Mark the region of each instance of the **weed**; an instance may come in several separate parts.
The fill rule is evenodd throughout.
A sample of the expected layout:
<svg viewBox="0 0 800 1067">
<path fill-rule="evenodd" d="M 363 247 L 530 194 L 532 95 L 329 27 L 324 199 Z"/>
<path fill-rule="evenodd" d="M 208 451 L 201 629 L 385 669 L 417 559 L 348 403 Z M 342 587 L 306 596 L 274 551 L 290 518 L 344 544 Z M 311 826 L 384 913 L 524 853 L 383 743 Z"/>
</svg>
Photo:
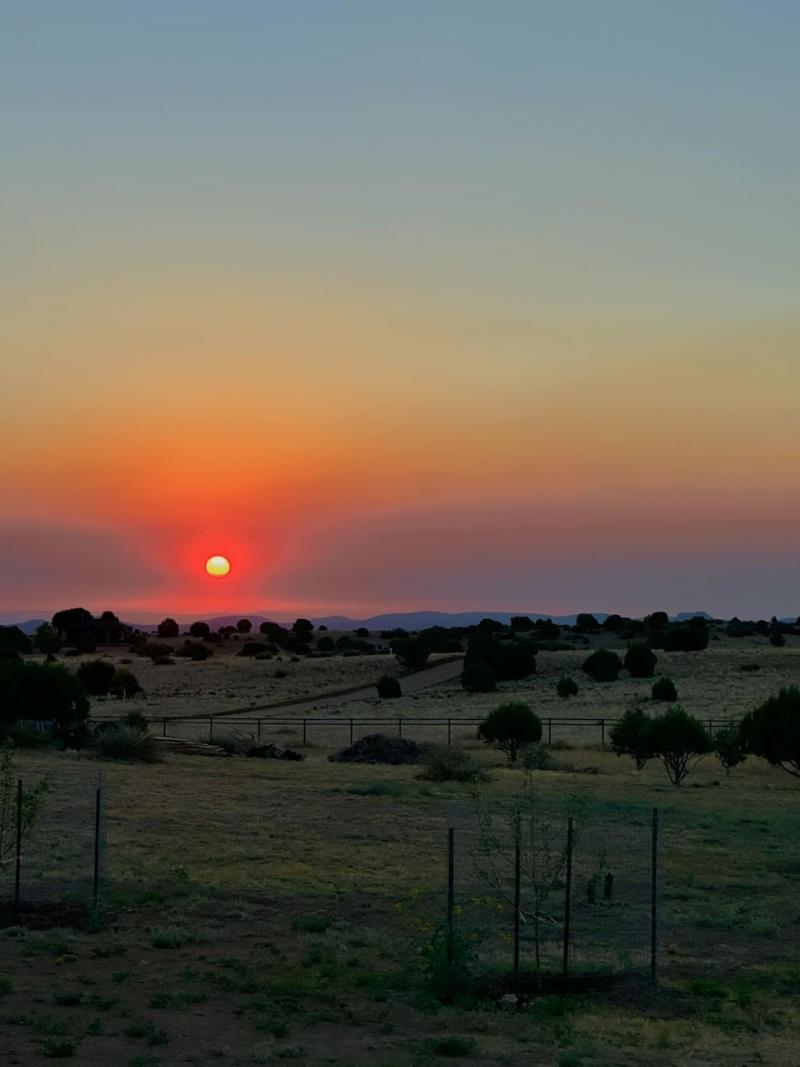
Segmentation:
<svg viewBox="0 0 800 1067">
<path fill-rule="evenodd" d="M 144 1039 L 149 1047 L 169 1045 L 170 1038 L 165 1030 L 151 1021 L 143 1021 L 131 1024 L 125 1031 L 125 1036 L 137 1039 Z"/>
<path fill-rule="evenodd" d="M 430 1055 L 454 1058 L 469 1057 L 475 1051 L 476 1043 L 474 1038 L 452 1035 L 428 1039 L 423 1046 L 423 1051 Z"/>
<path fill-rule="evenodd" d="M 151 932 L 151 946 L 160 949 L 170 949 L 184 947 L 185 945 L 202 943 L 205 938 L 201 933 L 190 931 L 174 924 L 164 928 L 154 928 Z"/>
<path fill-rule="evenodd" d="M 68 1058 L 73 1056 L 77 1049 L 77 1043 L 74 1039 L 66 1037 L 53 1037 L 47 1039 L 42 1045 L 42 1055 L 48 1058 Z"/>
<path fill-rule="evenodd" d="M 6 976 L 0 976 L 0 996 L 6 995 L 12 993 L 14 990 L 14 985 L 12 980 Z"/>
<path fill-rule="evenodd" d="M 62 991 L 54 994 L 53 999 L 56 1004 L 69 1007 L 75 1007 L 82 1004 L 84 997 L 83 993 L 76 991 Z"/>
<path fill-rule="evenodd" d="M 298 916 L 292 921 L 291 928 L 297 932 L 312 934 L 321 934 L 327 932 L 331 922 L 330 918 L 326 916 L 316 915 L 305 915 Z"/>
</svg>

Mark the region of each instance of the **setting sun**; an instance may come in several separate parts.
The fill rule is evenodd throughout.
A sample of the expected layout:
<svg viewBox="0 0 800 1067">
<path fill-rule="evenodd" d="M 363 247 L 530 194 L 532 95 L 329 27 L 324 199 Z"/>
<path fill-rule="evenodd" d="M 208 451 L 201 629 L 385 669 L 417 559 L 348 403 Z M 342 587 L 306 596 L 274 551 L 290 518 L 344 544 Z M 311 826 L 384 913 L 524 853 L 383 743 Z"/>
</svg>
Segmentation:
<svg viewBox="0 0 800 1067">
<path fill-rule="evenodd" d="M 219 555 L 215 555 L 208 558 L 205 564 L 206 573 L 211 576 L 217 578 L 221 578 L 227 576 L 230 571 L 231 567 L 229 560 L 225 556 Z"/>
</svg>

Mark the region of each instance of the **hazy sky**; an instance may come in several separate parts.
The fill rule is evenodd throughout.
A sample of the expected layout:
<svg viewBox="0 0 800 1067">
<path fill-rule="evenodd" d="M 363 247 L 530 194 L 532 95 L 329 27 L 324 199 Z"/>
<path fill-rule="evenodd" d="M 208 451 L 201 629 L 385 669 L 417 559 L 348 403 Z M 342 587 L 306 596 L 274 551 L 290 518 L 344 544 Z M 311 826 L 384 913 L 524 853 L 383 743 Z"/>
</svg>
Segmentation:
<svg viewBox="0 0 800 1067">
<path fill-rule="evenodd" d="M 9 618 L 78 604 L 133 613 L 281 610 L 358 613 L 421 608 L 543 611 L 693 609 L 740 615 L 800 614 L 800 301 L 800 3 L 771 0 L 526 0 L 284 0 L 0 0 L 0 537 L 3 545 L 0 607 Z M 223 583 L 203 576 L 202 563 L 213 551 L 230 555 L 234 571 Z"/>
</svg>

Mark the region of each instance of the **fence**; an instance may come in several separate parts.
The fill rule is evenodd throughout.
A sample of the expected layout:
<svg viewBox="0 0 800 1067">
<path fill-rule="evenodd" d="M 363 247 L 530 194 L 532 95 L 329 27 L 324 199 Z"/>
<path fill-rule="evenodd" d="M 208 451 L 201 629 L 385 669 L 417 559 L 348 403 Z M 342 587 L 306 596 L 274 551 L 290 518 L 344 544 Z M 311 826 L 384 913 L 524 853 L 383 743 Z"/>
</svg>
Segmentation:
<svg viewBox="0 0 800 1067">
<path fill-rule="evenodd" d="M 258 743 L 280 734 L 301 737 L 304 744 L 318 739 L 320 731 L 327 731 L 326 740 L 334 733 L 332 744 L 350 743 L 371 732 L 392 732 L 400 737 L 413 735 L 414 740 L 434 740 L 451 747 L 454 742 L 465 735 L 474 737 L 479 724 L 483 721 L 481 717 L 400 717 L 350 718 L 316 717 L 272 718 L 268 717 L 231 718 L 223 715 L 193 718 L 150 718 L 150 727 L 162 736 L 178 737 L 189 740 L 203 739 L 213 743 L 216 736 L 245 728 Z M 619 718 L 575 717 L 545 717 L 542 721 L 544 743 L 550 745 L 573 738 L 576 732 L 581 742 L 596 743 L 605 750 L 610 730 Z M 710 718 L 703 721 L 709 733 L 737 721 L 729 718 Z M 112 716 L 93 717 L 96 722 L 116 721 Z"/>
<path fill-rule="evenodd" d="M 32 907 L 53 904 L 97 904 L 102 892 L 104 879 L 106 786 L 102 774 L 90 771 L 86 773 L 51 775 L 35 782 L 18 779 L 10 781 L 0 797 L 0 907 L 17 915 Z"/>
<path fill-rule="evenodd" d="M 484 968 L 509 977 L 512 988 L 555 980 L 600 980 L 625 974 L 657 979 L 659 930 L 659 812 L 655 808 L 637 820 L 624 822 L 608 811 L 569 814 L 543 810 L 536 805 L 528 811 L 518 809 L 506 817 L 480 817 L 478 825 L 459 822 L 449 828 L 447 841 L 446 942 L 449 963 L 462 950 L 476 955 Z"/>
</svg>

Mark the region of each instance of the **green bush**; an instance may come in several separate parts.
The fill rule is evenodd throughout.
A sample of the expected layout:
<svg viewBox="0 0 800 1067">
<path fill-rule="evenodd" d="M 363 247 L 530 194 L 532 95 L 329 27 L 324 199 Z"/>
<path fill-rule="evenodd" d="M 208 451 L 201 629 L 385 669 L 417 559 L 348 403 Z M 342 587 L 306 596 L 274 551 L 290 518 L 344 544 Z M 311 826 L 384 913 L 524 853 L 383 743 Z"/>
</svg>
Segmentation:
<svg viewBox="0 0 800 1067">
<path fill-rule="evenodd" d="M 96 659 L 82 663 L 76 672 L 87 693 L 93 696 L 106 695 L 110 692 L 117 671 L 115 666 L 110 660 Z"/>
<path fill-rule="evenodd" d="M 132 711 L 124 715 L 120 720 L 121 724 L 132 729 L 145 733 L 149 732 L 149 722 L 145 715 L 138 711 Z"/>
<path fill-rule="evenodd" d="M 159 761 L 156 741 L 151 735 L 133 727 L 121 724 L 112 724 L 108 728 L 98 731 L 94 740 L 95 753 L 101 758 L 121 760 L 133 762 L 155 763 Z"/>
<path fill-rule="evenodd" d="M 465 667 L 461 674 L 461 683 L 464 688 L 472 692 L 484 693 L 497 691 L 497 679 L 494 670 L 485 663 L 477 662 Z"/>
<path fill-rule="evenodd" d="M 326 634 L 325 634 L 317 639 L 316 648 L 319 652 L 333 652 L 335 648 L 334 642 L 332 638 Z"/>
<path fill-rule="evenodd" d="M 469 754 L 458 748 L 449 748 L 445 746 L 430 746 L 424 750 L 423 759 L 423 769 L 419 775 L 421 779 L 440 782 L 453 781 L 472 783 L 486 780 L 487 774 Z"/>
<path fill-rule="evenodd" d="M 620 672 L 623 668 L 623 662 L 617 654 L 610 650 L 602 648 L 592 653 L 583 663 L 582 670 L 595 681 L 605 683 L 616 681 Z"/>
<path fill-rule="evenodd" d="M 510 764 L 515 764 L 521 750 L 541 740 L 542 732 L 541 720 L 526 703 L 518 702 L 508 702 L 500 705 L 488 714 L 478 728 L 478 737 L 505 753 Z"/>
<path fill-rule="evenodd" d="M 402 697 L 402 689 L 400 681 L 396 678 L 384 675 L 377 683 L 377 690 L 378 694 L 381 699 L 394 699 Z"/>
<path fill-rule="evenodd" d="M 649 678 L 653 676 L 657 662 L 657 656 L 647 644 L 641 643 L 631 644 L 627 650 L 624 659 L 624 667 L 633 678 Z"/>
<path fill-rule="evenodd" d="M 791 686 L 780 690 L 777 696 L 772 696 L 745 716 L 740 727 L 744 751 L 765 759 L 772 765 L 780 767 L 791 774 L 800 777 L 800 687 Z"/>
<path fill-rule="evenodd" d="M 213 655 L 213 650 L 201 641 L 186 639 L 183 644 L 175 649 L 174 654 L 177 656 L 191 659 L 193 661 L 203 661 Z"/>
<path fill-rule="evenodd" d="M 579 687 L 572 677 L 564 676 L 558 680 L 556 687 L 556 691 L 559 697 L 566 699 L 579 694 Z"/>
<path fill-rule="evenodd" d="M 37 628 L 34 638 L 34 643 L 36 647 L 40 652 L 48 654 L 54 654 L 58 652 L 62 646 L 62 640 L 60 634 L 54 627 L 47 623 L 44 623 Z"/>
<path fill-rule="evenodd" d="M 677 689 L 673 681 L 667 677 L 662 677 L 653 683 L 651 690 L 652 701 L 675 702 L 678 697 Z"/>
</svg>

